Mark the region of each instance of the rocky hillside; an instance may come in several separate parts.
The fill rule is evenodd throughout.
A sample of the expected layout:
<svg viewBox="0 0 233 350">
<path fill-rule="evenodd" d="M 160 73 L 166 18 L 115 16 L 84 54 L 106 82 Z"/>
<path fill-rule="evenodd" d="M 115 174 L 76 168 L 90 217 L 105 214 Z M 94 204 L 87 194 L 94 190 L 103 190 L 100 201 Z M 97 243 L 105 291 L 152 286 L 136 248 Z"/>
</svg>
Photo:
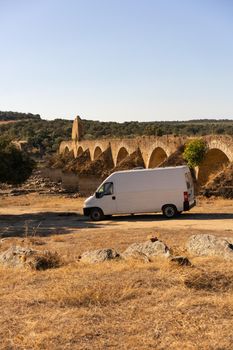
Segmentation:
<svg viewBox="0 0 233 350">
<path fill-rule="evenodd" d="M 204 187 L 202 193 L 206 196 L 208 197 L 212 195 L 218 196 L 222 196 L 226 198 L 233 198 L 233 163 L 230 163 L 230 164 L 213 177 L 212 177 Z"/>
<path fill-rule="evenodd" d="M 11 196 L 15 196 L 32 193 L 36 192 L 40 194 L 54 194 L 52 195 L 60 194 L 64 194 L 68 192 L 63 188 L 61 183 L 59 182 L 54 182 L 49 179 L 50 178 L 45 177 L 42 175 L 40 170 L 35 170 L 31 176 L 26 182 L 21 185 L 16 187 L 12 185 L 2 184 L 0 184 L 0 194 L 7 194 Z"/>
</svg>

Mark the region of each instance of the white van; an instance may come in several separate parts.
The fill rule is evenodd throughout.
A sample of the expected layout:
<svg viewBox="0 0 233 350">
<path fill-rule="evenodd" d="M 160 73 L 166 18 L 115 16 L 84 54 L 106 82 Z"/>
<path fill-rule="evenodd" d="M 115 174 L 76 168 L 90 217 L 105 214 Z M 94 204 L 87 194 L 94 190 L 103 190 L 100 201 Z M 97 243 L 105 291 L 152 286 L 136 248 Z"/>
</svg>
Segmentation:
<svg viewBox="0 0 233 350">
<path fill-rule="evenodd" d="M 114 172 L 100 185 L 95 194 L 85 200 L 83 210 L 85 216 L 90 216 L 91 219 L 97 221 L 103 219 L 105 215 L 122 214 L 149 213 L 162 211 L 165 217 L 172 218 L 183 211 L 187 211 L 195 205 L 194 188 L 191 174 L 188 166 L 179 166 L 175 167 L 170 167 L 150 169 L 142 169 Z"/>
</svg>

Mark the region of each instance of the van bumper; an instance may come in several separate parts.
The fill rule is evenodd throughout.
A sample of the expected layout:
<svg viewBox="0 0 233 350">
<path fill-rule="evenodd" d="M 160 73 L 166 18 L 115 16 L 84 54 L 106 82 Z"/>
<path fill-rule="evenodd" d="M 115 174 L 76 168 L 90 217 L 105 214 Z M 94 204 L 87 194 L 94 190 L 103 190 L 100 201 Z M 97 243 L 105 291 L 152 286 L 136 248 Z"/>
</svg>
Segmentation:
<svg viewBox="0 0 233 350">
<path fill-rule="evenodd" d="M 189 201 L 184 201 L 183 204 L 183 211 L 188 211 L 196 205 L 196 200 L 193 200 L 195 201 L 191 204 L 190 205 Z"/>
</svg>

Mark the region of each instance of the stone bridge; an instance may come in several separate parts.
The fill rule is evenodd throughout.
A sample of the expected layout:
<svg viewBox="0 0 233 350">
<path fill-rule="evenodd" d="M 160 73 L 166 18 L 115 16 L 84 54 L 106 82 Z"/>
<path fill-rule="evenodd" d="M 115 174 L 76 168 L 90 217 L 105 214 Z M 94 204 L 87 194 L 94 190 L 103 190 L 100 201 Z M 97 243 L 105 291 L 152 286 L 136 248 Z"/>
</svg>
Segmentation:
<svg viewBox="0 0 233 350">
<path fill-rule="evenodd" d="M 97 159 L 100 154 L 109 148 L 111 149 L 113 162 L 115 166 L 127 156 L 131 154 L 138 149 L 140 150 L 146 168 L 153 168 L 157 166 L 168 157 L 176 151 L 178 147 L 185 144 L 190 138 L 186 136 L 178 136 L 168 135 L 159 137 L 157 136 L 145 136 L 130 138 L 115 138 L 107 139 L 85 140 L 82 139 L 82 126 L 79 116 L 74 120 L 72 132 L 72 139 L 69 141 L 64 141 L 60 143 L 59 153 L 62 154 L 73 151 L 75 157 L 81 155 L 84 151 L 89 150 L 91 161 Z M 207 144 L 208 149 L 205 158 L 197 171 L 200 182 L 206 182 L 210 174 L 211 173 L 215 172 L 228 163 L 233 161 L 233 137 L 226 135 L 209 135 L 203 137 Z"/>
</svg>

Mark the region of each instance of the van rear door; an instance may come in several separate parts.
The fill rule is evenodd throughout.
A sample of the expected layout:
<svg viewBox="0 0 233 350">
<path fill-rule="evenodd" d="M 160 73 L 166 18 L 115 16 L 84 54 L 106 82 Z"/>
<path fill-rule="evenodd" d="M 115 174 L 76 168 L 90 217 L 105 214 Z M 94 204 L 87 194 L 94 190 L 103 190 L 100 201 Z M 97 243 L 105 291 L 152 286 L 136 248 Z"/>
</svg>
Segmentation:
<svg viewBox="0 0 233 350">
<path fill-rule="evenodd" d="M 188 196 L 189 203 L 192 205 L 193 204 L 195 199 L 194 192 L 194 188 L 192 176 L 190 172 L 190 171 L 186 172 L 185 173 L 185 179 L 187 188 Z"/>
</svg>

